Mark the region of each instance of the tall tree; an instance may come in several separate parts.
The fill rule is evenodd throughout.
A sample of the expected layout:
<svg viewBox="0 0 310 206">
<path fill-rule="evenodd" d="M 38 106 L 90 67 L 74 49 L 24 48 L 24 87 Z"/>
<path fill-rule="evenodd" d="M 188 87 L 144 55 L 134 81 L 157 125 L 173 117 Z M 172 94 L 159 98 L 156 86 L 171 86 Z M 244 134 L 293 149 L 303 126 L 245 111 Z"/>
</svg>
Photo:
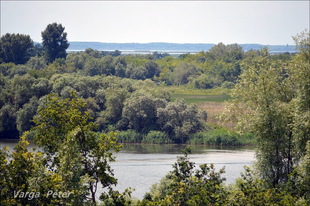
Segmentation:
<svg viewBox="0 0 310 206">
<path fill-rule="evenodd" d="M 6 33 L 8 34 L 3 35 L 0 40 L 1 49 L 0 54 L 1 52 L 1 63 L 4 62 L 12 62 L 16 64 L 22 64 L 26 63 L 29 59 L 33 50 L 33 42 L 29 35 L 17 34 L 12 34 Z"/>
<path fill-rule="evenodd" d="M 310 139 L 310 125 L 309 127 L 310 113 L 310 80 L 309 63 L 310 58 L 309 39 L 310 33 L 306 31 L 294 37 L 296 46 L 299 51 L 290 63 L 272 60 L 268 52 L 267 48 L 259 51 L 260 56 L 254 57 L 252 61 L 244 65 L 243 72 L 239 77 L 239 81 L 236 85 L 233 94 L 234 100 L 227 106 L 228 118 L 237 118 L 239 130 L 250 131 L 254 133 L 258 142 L 256 156 L 259 175 L 268 183 L 274 187 L 278 186 L 288 181 L 293 169 L 300 164 L 300 160 L 305 156 L 307 143 Z"/>
<path fill-rule="evenodd" d="M 66 29 L 61 25 L 63 24 L 52 23 L 54 24 L 49 24 L 46 28 L 41 34 L 43 47 L 46 51 L 45 56 L 46 54 L 46 57 L 49 62 L 53 62 L 56 58 L 65 58 L 66 56 L 66 50 L 69 46 L 69 44 L 67 38 L 67 33 L 63 31 Z"/>
<path fill-rule="evenodd" d="M 288 180 L 288 175 L 293 171 L 293 162 L 296 158 L 291 126 L 292 122 L 292 118 L 289 113 L 292 108 L 290 103 L 294 97 L 294 93 L 292 90 L 292 83 L 291 78 L 288 78 L 289 72 L 287 66 L 278 62 L 272 62 L 266 48 L 262 51 L 263 55 L 255 58 L 252 63 L 243 72 L 238 83 L 235 87 L 233 96 L 235 97 L 228 109 L 238 121 L 238 126 L 245 131 L 250 131 L 254 133 L 258 142 L 256 154 L 258 170 L 261 177 L 274 187 Z"/>
<path fill-rule="evenodd" d="M 47 166 L 54 171 L 54 166 L 57 166 L 56 173 L 59 173 L 62 179 L 69 184 L 74 179 L 78 181 L 82 180 L 82 176 L 91 178 L 87 187 L 90 194 L 90 199 L 92 205 L 96 205 L 96 194 L 99 184 L 104 188 L 111 188 L 112 185 L 116 185 L 117 181 L 113 175 L 113 171 L 108 163 L 116 161 L 112 155 L 112 151 L 119 152 L 121 147 L 116 141 L 116 134 L 112 132 L 108 135 L 103 134 L 97 135 L 93 130 L 98 126 L 89 120 L 92 119 L 86 109 L 86 103 L 81 99 L 76 97 L 75 92 L 71 91 L 71 97 L 64 100 L 56 96 L 47 95 L 48 103 L 39 109 L 39 115 L 33 119 L 36 126 L 31 129 L 36 132 L 34 138 L 36 144 L 41 147 L 46 153 Z M 76 177 L 69 171 L 76 170 L 76 168 L 82 168 L 81 175 Z M 70 190 L 76 186 L 73 185 L 63 185 L 63 188 Z M 72 152 L 70 155 L 69 150 Z"/>
</svg>

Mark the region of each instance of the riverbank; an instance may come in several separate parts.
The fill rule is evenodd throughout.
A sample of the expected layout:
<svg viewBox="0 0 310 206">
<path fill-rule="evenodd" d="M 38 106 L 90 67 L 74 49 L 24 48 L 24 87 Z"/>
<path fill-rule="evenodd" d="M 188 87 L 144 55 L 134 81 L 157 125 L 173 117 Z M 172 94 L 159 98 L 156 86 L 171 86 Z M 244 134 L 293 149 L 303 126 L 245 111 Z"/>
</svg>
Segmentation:
<svg viewBox="0 0 310 206">
<path fill-rule="evenodd" d="M 250 133 L 240 134 L 236 132 L 221 128 L 222 129 L 215 129 L 211 131 L 204 131 L 190 135 L 189 136 L 187 141 L 183 143 L 179 143 L 173 142 L 173 139 L 170 139 L 167 134 L 159 131 L 152 131 L 147 134 L 138 133 L 133 130 L 120 131 L 116 131 L 117 137 L 119 143 L 140 144 L 157 144 L 161 145 L 166 144 L 170 145 L 174 144 L 179 145 L 194 145 L 217 146 L 254 146 L 255 142 L 254 135 Z M 19 139 L 1 139 L 0 144 L 8 142 L 9 143 L 17 143 Z M 33 139 L 29 138 L 28 141 L 33 142 Z"/>
<path fill-rule="evenodd" d="M 184 144 L 197 145 L 205 145 L 228 146 L 251 146 L 255 145 L 254 135 L 250 133 L 240 134 L 234 131 L 230 131 L 222 128 L 223 129 L 215 129 L 211 131 L 204 131 L 190 135 L 189 135 L 187 140 Z M 133 143 L 156 144 L 179 144 L 173 141 L 173 138 L 169 138 L 165 133 L 158 131 L 152 131 L 147 134 L 136 133 L 135 131 L 131 130 L 125 131 L 117 131 L 117 138 L 120 143 Z"/>
</svg>

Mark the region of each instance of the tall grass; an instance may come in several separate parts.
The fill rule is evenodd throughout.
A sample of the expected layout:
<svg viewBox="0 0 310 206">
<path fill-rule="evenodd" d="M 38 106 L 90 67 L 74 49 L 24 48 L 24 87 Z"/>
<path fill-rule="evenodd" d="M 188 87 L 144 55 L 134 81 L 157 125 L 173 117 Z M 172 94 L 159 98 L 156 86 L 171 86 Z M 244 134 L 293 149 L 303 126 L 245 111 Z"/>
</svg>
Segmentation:
<svg viewBox="0 0 310 206">
<path fill-rule="evenodd" d="M 191 88 L 186 85 L 181 85 L 177 86 L 165 86 L 160 88 L 163 89 L 172 93 L 173 94 L 178 95 L 215 95 L 213 96 L 221 95 L 225 95 L 225 94 L 229 95 L 231 91 L 231 89 L 223 88 L 219 87 L 211 89 L 199 89 Z"/>
<path fill-rule="evenodd" d="M 146 135 L 144 136 L 141 142 L 141 143 L 156 144 L 168 144 L 172 143 L 172 141 L 166 133 L 158 131 L 151 131 Z"/>
<path fill-rule="evenodd" d="M 119 134 L 117 136 L 118 142 L 123 143 L 138 143 L 157 144 L 168 144 L 172 143 L 172 141 L 166 133 L 159 131 L 151 131 L 147 134 L 144 134 L 138 133 L 133 130 L 128 130 L 126 131 L 120 131 L 116 132 Z"/>
<path fill-rule="evenodd" d="M 218 118 L 224 110 L 224 105 L 225 101 L 231 100 L 231 96 L 229 94 L 231 90 L 223 88 L 205 89 L 194 89 L 188 88 L 184 86 L 172 86 L 163 88 L 171 92 L 171 100 L 174 101 L 177 99 L 184 99 L 185 103 L 189 104 L 193 103 L 197 104 L 198 109 L 201 111 L 206 111 L 208 115 L 207 123 L 211 125 L 219 125 L 220 123 Z M 236 122 L 230 122 L 222 125 L 223 127 L 232 130 L 236 127 Z"/>
<path fill-rule="evenodd" d="M 141 143 L 141 141 L 143 137 L 143 135 L 139 133 L 137 133 L 133 130 L 128 130 L 124 131 L 117 131 L 117 137 L 116 135 L 118 142 L 123 143 Z"/>
<path fill-rule="evenodd" d="M 210 131 L 205 131 L 194 134 L 189 137 L 187 144 L 199 144 L 210 145 L 233 146 L 250 145 L 254 145 L 255 143 L 253 135 L 250 133 L 241 135 L 234 131 L 230 131 L 222 128 L 223 129 L 217 129 Z M 151 131 L 147 134 L 141 134 L 131 130 L 124 131 L 118 132 L 117 138 L 119 143 L 135 143 L 158 144 L 172 144 L 173 142 L 166 133 L 159 131 Z"/>
<path fill-rule="evenodd" d="M 171 96 L 171 100 L 174 101 L 177 99 L 184 99 L 185 103 L 189 104 L 192 103 L 210 102 L 218 102 L 220 103 L 228 100 L 231 98 L 230 96 L 226 94 L 216 95 L 200 95 L 182 94 L 172 94 Z"/>
<path fill-rule="evenodd" d="M 219 117 L 224 110 L 225 108 L 225 103 L 221 102 L 202 102 L 197 104 L 198 109 L 202 111 L 206 111 L 208 115 L 207 122 L 209 124 L 213 125 L 217 125 L 221 124 L 224 128 L 231 130 L 234 130 L 235 126 L 236 126 L 236 122 L 230 122 L 222 124 L 219 120 Z"/>
<path fill-rule="evenodd" d="M 194 134 L 195 135 L 190 136 L 190 137 L 187 143 L 190 144 L 197 144 L 214 145 L 231 146 L 250 145 L 254 145 L 255 143 L 254 137 L 253 134 L 249 133 L 241 135 L 235 132 L 236 131 L 231 131 L 221 128 L 223 129 L 214 129 L 216 130 L 206 132 L 206 131 Z"/>
</svg>

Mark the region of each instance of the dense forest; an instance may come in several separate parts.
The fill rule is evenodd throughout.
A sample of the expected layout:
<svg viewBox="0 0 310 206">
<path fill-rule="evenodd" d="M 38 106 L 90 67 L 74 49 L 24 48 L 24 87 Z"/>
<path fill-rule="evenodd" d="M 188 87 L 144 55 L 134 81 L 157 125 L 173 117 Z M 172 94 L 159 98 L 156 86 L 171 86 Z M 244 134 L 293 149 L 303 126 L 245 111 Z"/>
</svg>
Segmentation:
<svg viewBox="0 0 310 206">
<path fill-rule="evenodd" d="M 195 54 L 184 54 L 177 58 L 168 55 L 155 52 L 151 55 L 128 55 L 124 56 L 119 52 L 101 52 L 89 48 L 82 52 L 67 54 L 65 58 L 57 58 L 50 62 L 43 53 L 43 49 L 33 57 L 23 64 L 16 64 L 9 62 L 1 64 L 1 80 L 2 94 L 0 98 L 1 113 L 0 120 L 2 124 L 0 129 L 2 138 L 17 138 L 34 125 L 31 121 L 36 114 L 39 107 L 44 105 L 48 94 L 55 94 L 64 98 L 69 98 L 71 90 L 75 91 L 77 96 L 83 98 L 87 104 L 87 110 L 98 125 L 97 131 L 109 132 L 119 130 L 119 141 L 128 142 L 154 141 L 158 143 L 163 142 L 185 143 L 191 135 L 211 129 L 206 123 L 208 115 L 203 111 L 198 111 L 195 105 L 187 105 L 180 100 L 171 103 L 171 92 L 165 89 L 170 86 L 184 85 L 188 88 L 205 89 L 218 88 L 229 89 L 233 88 L 241 72 L 241 65 L 250 63 L 255 58 L 262 55 L 263 50 L 244 52 L 242 48 L 236 44 L 226 45 L 221 43 L 214 46 L 207 52 L 202 52 Z M 287 53 L 269 57 L 274 61 L 280 61 L 285 62 L 291 60 L 291 55 Z M 232 144 L 239 144 L 235 140 Z"/>
<path fill-rule="evenodd" d="M 69 46 L 65 29 L 61 24 L 54 23 L 47 26 L 42 33 L 42 45 L 35 45 L 28 35 L 8 34 L 1 37 L 0 108 L 1 138 L 20 139 L 12 154 L 6 146 L 0 150 L 0 159 L 1 205 L 183 205 L 310 205 L 310 123 L 310 54 L 309 31 L 302 32 L 294 37 L 298 53 L 292 55 L 288 53 L 276 55 L 271 55 L 267 47 L 262 49 L 245 51 L 238 44 L 226 45 L 219 43 L 206 52 L 194 54 L 184 54 L 178 57 L 174 57 L 156 52 L 146 55 L 123 55 L 117 50 L 113 52 L 103 52 L 89 48 L 82 52 L 66 54 L 66 50 Z M 246 168 L 241 177 L 233 184 L 228 186 L 224 184 L 225 180 L 221 175 L 225 172 L 224 168 L 216 172 L 213 164 L 202 164 L 195 170 L 195 163 L 190 161 L 191 150 L 188 146 L 178 158 L 171 171 L 144 196 L 143 200 L 132 199 L 130 188 L 121 193 L 111 188 L 118 183 L 109 164 L 116 160 L 112 153 L 120 151 L 122 142 L 149 143 L 187 143 L 194 142 L 224 145 L 238 145 L 242 139 L 252 139 L 256 146 L 256 161 L 253 168 Z M 228 131 L 223 124 L 211 124 L 208 120 L 208 113 L 194 104 L 189 104 L 179 99 L 172 101 L 171 87 L 187 90 L 218 90 L 228 92 L 231 98 L 226 104 L 226 109 L 218 118 L 220 122 L 233 122 L 235 126 L 234 131 Z M 28 139 L 33 139 L 35 143 L 43 151 L 35 152 L 27 149 Z M 107 190 L 95 198 L 99 184 Z M 58 191 L 51 198 L 48 191 Z"/>
</svg>

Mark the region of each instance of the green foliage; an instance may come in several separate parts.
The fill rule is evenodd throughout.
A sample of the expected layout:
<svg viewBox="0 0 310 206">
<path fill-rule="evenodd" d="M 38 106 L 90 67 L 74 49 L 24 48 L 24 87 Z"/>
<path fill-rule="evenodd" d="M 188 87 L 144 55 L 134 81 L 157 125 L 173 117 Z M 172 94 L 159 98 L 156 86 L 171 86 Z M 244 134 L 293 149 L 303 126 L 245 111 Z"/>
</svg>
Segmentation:
<svg viewBox="0 0 310 206">
<path fill-rule="evenodd" d="M 120 120 L 121 120 L 122 116 L 122 112 L 124 105 L 124 103 L 127 97 L 128 93 L 129 92 L 125 90 L 127 89 L 121 88 L 123 89 L 111 89 L 107 90 L 107 94 L 105 106 L 106 107 L 105 114 L 106 121 L 109 123 L 114 124 Z"/>
<path fill-rule="evenodd" d="M 128 130 L 124 131 L 118 131 L 117 137 L 117 141 L 121 143 L 138 143 L 157 144 L 168 144 L 172 143 L 172 141 L 166 133 L 160 131 L 156 131 L 152 130 L 150 131 L 146 134 L 139 133 L 133 130 Z"/>
<path fill-rule="evenodd" d="M 271 189 L 265 187 L 262 180 L 257 177 L 256 173 L 252 171 L 249 167 L 245 167 L 245 172 L 241 174 L 241 178 L 237 179 L 235 184 L 228 197 L 228 201 L 227 205 L 252 205 L 256 206 L 265 205 L 296 205 L 296 199 L 289 194 L 282 190 L 278 188 L 269 188 Z"/>
<path fill-rule="evenodd" d="M 16 126 L 16 117 L 17 119 L 16 112 L 17 112 L 15 108 L 12 104 L 8 103 L 7 102 L 0 110 L 0 126 L 1 138 L 6 139 L 17 139 L 19 134 L 17 129 Z"/>
<path fill-rule="evenodd" d="M 310 137 L 310 128 L 308 123 L 310 119 L 309 94 L 310 88 L 309 77 L 309 33 L 304 32 L 294 37 L 297 47 L 300 48 L 300 53 L 296 54 L 291 62 L 280 61 L 272 61 L 267 49 L 260 50 L 260 55 L 255 57 L 252 61 L 245 65 L 239 81 L 234 88 L 232 95 L 234 99 L 227 107 L 229 115 L 223 114 L 227 117 L 238 121 L 238 128 L 241 130 L 254 133 L 257 142 L 256 165 L 259 175 L 266 183 L 275 187 L 286 184 L 294 168 L 299 165 L 300 160 L 306 153 L 306 144 Z"/>
<path fill-rule="evenodd" d="M 306 146 L 306 154 L 302 157 L 300 165 L 298 165 L 290 176 L 289 182 L 288 183 L 286 187 L 289 193 L 293 196 L 298 198 L 298 202 L 302 205 L 309 205 L 310 203 L 310 194 L 309 190 L 310 180 L 310 142 L 309 140 Z"/>
<path fill-rule="evenodd" d="M 20 134 L 21 134 L 26 131 L 30 130 L 33 125 L 34 127 L 34 124 L 30 121 L 32 120 L 34 115 L 37 113 L 38 105 L 38 101 L 37 97 L 33 96 L 29 101 L 30 102 L 25 104 L 24 103 L 23 108 L 19 109 L 17 113 L 17 118 L 16 122 L 17 124 L 17 128 Z"/>
<path fill-rule="evenodd" d="M 264 56 L 257 57 L 254 61 L 240 76 L 240 82 L 236 85 L 232 95 L 234 99 L 232 104 L 235 106 L 227 108 L 239 122 L 238 127 L 248 132 L 253 132 L 256 137 L 258 145 L 257 156 L 257 166 L 263 179 L 267 181 L 275 187 L 277 184 L 288 181 L 288 176 L 292 171 L 293 161 L 296 154 L 294 151 L 294 144 L 292 136 L 292 132 L 290 124 L 292 124 L 292 119 L 288 112 L 292 109 L 290 103 L 294 95 L 291 89 L 292 83 L 290 78 L 286 78 L 289 72 L 285 64 L 278 62 L 271 62 L 271 61 L 266 49 L 264 49 Z"/>
<path fill-rule="evenodd" d="M 29 59 L 31 55 L 34 45 L 33 47 L 33 42 L 30 37 L 29 35 L 17 34 L 12 33 L 14 34 L 6 33 L 8 34 L 3 35 L 0 40 L 1 50 L 0 55 L 1 53 L 1 63 L 6 63 L 11 62 L 15 64 L 22 64 L 26 63 Z"/>
<path fill-rule="evenodd" d="M 230 146 L 247 145 L 254 145 L 255 143 L 254 137 L 253 134 L 249 133 L 245 134 L 239 134 L 234 131 L 229 131 L 225 129 L 217 129 L 205 132 L 201 132 L 191 135 L 188 141 L 188 143 L 195 144 L 216 145 Z"/>
<path fill-rule="evenodd" d="M 168 144 L 173 142 L 169 139 L 169 137 L 166 133 L 159 131 L 150 131 L 146 136 L 145 135 L 141 141 L 141 143 L 156 144 Z"/>
<path fill-rule="evenodd" d="M 10 62 L 11 63 L 1 63 L 0 66 L 0 70 L 2 75 L 4 76 L 8 76 L 10 72 L 11 69 L 15 67 L 15 64 Z"/>
<path fill-rule="evenodd" d="M 1 182 L 1 192 L 0 205 L 25 205 L 29 203 L 29 198 L 16 198 L 30 190 L 28 180 L 35 172 L 35 161 L 34 163 L 35 156 L 33 152 L 28 151 L 27 146 L 30 143 L 26 140 L 27 132 L 21 138 L 17 145 L 16 145 L 12 154 L 8 154 L 8 148 L 6 147 L 0 150 L 0 154 L 1 176 L 0 180 Z"/>
<path fill-rule="evenodd" d="M 221 177 L 221 174 L 224 173 L 224 168 L 217 172 L 216 173 L 213 163 L 209 166 L 206 164 L 200 165 L 200 169 L 194 171 L 194 162 L 189 162 L 189 155 L 191 152 L 189 146 L 183 150 L 184 156 L 178 157 L 177 162 L 173 166 L 174 170 L 168 174 L 165 178 L 161 180 L 160 184 L 153 185 L 150 193 L 146 194 L 140 205 L 221 205 L 225 204 L 227 193 L 221 183 L 226 179 Z"/>
<path fill-rule="evenodd" d="M 0 153 L 0 161 L 1 205 L 24 205 L 30 203 L 23 199 L 14 199 L 11 192 L 13 187 L 45 194 L 48 190 L 69 191 L 73 194 L 66 198 L 56 198 L 52 200 L 44 196 L 31 201 L 35 205 L 47 205 L 64 204 L 79 205 L 96 204 L 95 194 L 98 182 L 110 191 L 101 195 L 102 205 L 132 205 L 129 189 L 122 194 L 110 188 L 117 183 L 109 164 L 113 161 L 112 150 L 119 151 L 120 147 L 116 142 L 147 143 L 155 144 L 170 143 L 187 143 L 221 145 L 257 144 L 256 177 L 250 169 L 246 168 L 245 174 L 230 188 L 223 188 L 220 173 L 214 172 L 214 166 L 202 165 L 196 174 L 193 169 L 194 163 L 189 161 L 189 150 L 185 151 L 185 157 L 180 157 L 174 166 L 174 170 L 145 196 L 142 205 L 290 205 L 309 205 L 309 169 L 310 111 L 309 34 L 307 30 L 294 37 L 299 53 L 293 56 L 288 54 L 278 55 L 270 55 L 268 48 L 257 51 L 252 50 L 245 52 L 237 44 L 227 45 L 220 43 L 207 52 L 182 55 L 178 58 L 157 54 L 119 56 L 121 52 L 101 52 L 88 48 L 84 52 L 65 54 L 68 44 L 62 24 L 49 24 L 42 34 L 45 56 L 41 56 L 42 48 L 36 46 L 37 56 L 30 58 L 30 50 L 22 46 L 20 51 L 14 51 L 14 55 L 7 56 L 1 51 L 1 61 L 5 62 L 4 57 L 10 58 L 9 63 L 0 64 L 0 126 L 1 138 L 16 138 L 36 124 L 31 133 L 26 132 L 12 155 L 4 148 Z M 200 119 L 208 119 L 197 112 L 197 106 L 187 104 L 205 101 L 222 102 L 229 99 L 233 101 L 227 106 L 229 114 L 223 113 L 223 119 L 238 121 L 237 129 L 241 130 L 242 134 L 222 129 L 207 131 Z M 34 136 L 35 141 L 45 151 L 35 155 L 27 150 L 25 136 L 30 137 Z M 103 136 L 99 131 L 113 131 L 118 129 L 120 134 L 111 133 Z M 8 34 L 1 38 L 1 43 L 9 54 L 9 44 L 2 41 Z M 54 38 L 57 45 L 45 43 Z M 28 36 L 19 35 L 19 40 Z M 35 116 L 35 122 L 29 121 Z M 186 101 L 176 100 L 182 98 Z"/>
<path fill-rule="evenodd" d="M 297 50 L 299 48 L 299 53 L 294 57 L 292 62 L 290 66 L 290 71 L 294 84 L 297 88 L 295 89 L 297 90 L 295 95 L 296 97 L 292 102 L 292 106 L 294 109 L 292 113 L 293 119 L 293 135 L 297 144 L 297 152 L 299 157 L 303 156 L 306 151 L 306 147 L 307 143 L 310 139 L 310 76 L 310 69 L 309 71 L 310 63 L 310 32 L 306 30 L 293 38 L 296 43 Z"/>
<path fill-rule="evenodd" d="M 219 81 L 216 79 L 212 78 L 209 76 L 205 74 L 200 75 L 198 78 L 197 78 L 193 80 L 192 84 L 194 85 L 194 88 L 199 89 L 210 89 L 216 87 L 214 86 L 219 86 Z"/>
<path fill-rule="evenodd" d="M 187 84 L 190 80 L 190 79 L 199 74 L 199 69 L 196 68 L 194 64 L 189 64 L 186 62 L 181 62 L 175 69 L 173 73 L 174 73 L 175 81 L 174 79 L 174 84 L 178 85 Z"/>
<path fill-rule="evenodd" d="M 157 123 L 159 126 L 160 130 L 165 132 L 172 137 L 172 140 L 176 143 L 185 143 L 187 140 L 189 135 L 197 132 L 202 129 L 202 125 L 199 119 L 198 111 L 197 110 L 196 105 L 191 105 L 187 106 L 183 100 L 177 100 L 175 103 L 169 102 L 165 107 L 157 109 Z"/>
<path fill-rule="evenodd" d="M 223 82 L 221 86 L 222 88 L 233 89 L 235 85 L 233 82 L 230 82 L 227 81 Z"/>
<path fill-rule="evenodd" d="M 34 56 L 36 57 L 31 57 L 27 63 L 26 65 L 32 69 L 35 70 L 40 70 L 46 68 L 47 68 L 47 63 L 44 57 Z"/>
<path fill-rule="evenodd" d="M 115 191 L 111 189 L 109 190 L 108 194 L 104 194 L 100 196 L 100 200 L 102 200 L 102 203 L 99 205 L 106 206 L 121 206 L 132 205 L 133 201 L 132 202 L 131 195 L 132 191 L 130 190 L 132 188 L 127 189 L 122 193 Z"/>
<path fill-rule="evenodd" d="M 129 98 L 125 101 L 122 116 L 124 119 L 124 121 L 127 121 L 129 125 L 129 128 L 131 128 L 138 132 L 142 132 L 147 133 L 150 127 L 154 126 L 156 122 L 156 109 L 157 109 L 155 105 L 154 98 L 144 93 L 139 93 L 137 94 L 133 94 L 131 98 Z"/>
<path fill-rule="evenodd" d="M 122 131 L 118 132 L 117 137 L 118 142 L 123 143 L 140 143 L 142 139 L 143 138 L 141 134 L 136 132 L 133 130 L 129 130 L 125 131 Z"/>
<path fill-rule="evenodd" d="M 61 26 L 63 25 L 61 24 L 54 23 L 52 24 L 47 25 L 46 29 L 41 33 L 42 39 L 43 48 L 46 50 L 45 57 L 47 61 L 51 63 L 52 62 L 56 59 L 59 58 L 65 58 L 66 56 L 66 50 L 69 46 L 69 44 L 67 38 L 67 34 L 65 31 L 64 33 L 65 27 Z"/>
<path fill-rule="evenodd" d="M 11 79 L 16 75 L 21 76 L 25 75 L 30 69 L 30 68 L 24 65 L 17 65 L 13 67 L 6 71 L 8 77 Z"/>
<path fill-rule="evenodd" d="M 112 150 L 116 152 L 120 151 L 120 146 L 116 142 L 116 134 L 112 132 L 108 135 L 102 134 L 99 137 L 93 130 L 97 127 L 91 120 L 89 113 L 85 111 L 86 103 L 81 99 L 76 97 L 72 90 L 70 98 L 65 99 L 61 99 L 56 96 L 48 95 L 48 103 L 39 110 L 39 116 L 34 119 L 36 126 L 31 129 L 36 132 L 34 138 L 36 144 L 42 148 L 46 154 L 45 160 L 51 170 L 55 165 L 57 168 L 55 175 L 60 178 L 59 184 L 65 184 L 60 187 L 64 190 L 72 190 L 76 187 L 80 188 L 84 185 L 83 181 L 86 181 L 89 186 L 87 189 L 90 194 L 92 204 L 96 204 L 96 199 L 95 197 L 99 181 L 103 187 L 109 188 L 117 182 L 108 163 L 116 160 L 112 155 Z M 80 185 L 70 185 L 76 182 L 80 182 Z M 72 170 L 77 170 L 77 173 L 72 173 Z M 71 154 L 67 148 L 71 148 Z M 75 199 L 79 197 L 77 192 Z"/>
</svg>

